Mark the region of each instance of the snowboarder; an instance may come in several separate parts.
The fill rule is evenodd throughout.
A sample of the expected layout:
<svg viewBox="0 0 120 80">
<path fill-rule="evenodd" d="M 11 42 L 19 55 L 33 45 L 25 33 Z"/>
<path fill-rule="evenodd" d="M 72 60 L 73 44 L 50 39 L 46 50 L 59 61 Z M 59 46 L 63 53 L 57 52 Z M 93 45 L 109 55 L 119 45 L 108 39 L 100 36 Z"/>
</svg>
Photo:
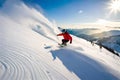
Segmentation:
<svg viewBox="0 0 120 80">
<path fill-rule="evenodd" d="M 64 39 L 62 39 L 62 44 L 60 44 L 66 46 L 68 44 L 66 43 L 70 41 L 70 45 L 72 42 L 72 38 L 69 33 L 68 33 L 66 29 L 64 29 L 63 28 L 62 33 L 56 35 L 59 36 L 63 36 Z"/>
<path fill-rule="evenodd" d="M 90 43 L 91 41 L 92 46 L 94 46 L 94 41 L 91 40 Z"/>
</svg>

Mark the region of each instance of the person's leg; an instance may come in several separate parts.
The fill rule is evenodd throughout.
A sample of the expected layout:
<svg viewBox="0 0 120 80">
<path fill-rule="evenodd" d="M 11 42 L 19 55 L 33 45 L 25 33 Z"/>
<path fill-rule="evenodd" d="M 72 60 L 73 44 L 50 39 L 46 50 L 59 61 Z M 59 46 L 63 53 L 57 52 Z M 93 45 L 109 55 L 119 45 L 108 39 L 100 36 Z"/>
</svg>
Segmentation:
<svg viewBox="0 0 120 80">
<path fill-rule="evenodd" d="M 65 45 L 67 45 L 67 42 L 70 40 L 65 40 Z"/>
<path fill-rule="evenodd" d="M 62 45 L 66 42 L 64 41 L 66 40 L 62 39 Z"/>
<path fill-rule="evenodd" d="M 66 44 L 69 40 L 62 39 L 62 45 L 68 45 Z"/>
</svg>

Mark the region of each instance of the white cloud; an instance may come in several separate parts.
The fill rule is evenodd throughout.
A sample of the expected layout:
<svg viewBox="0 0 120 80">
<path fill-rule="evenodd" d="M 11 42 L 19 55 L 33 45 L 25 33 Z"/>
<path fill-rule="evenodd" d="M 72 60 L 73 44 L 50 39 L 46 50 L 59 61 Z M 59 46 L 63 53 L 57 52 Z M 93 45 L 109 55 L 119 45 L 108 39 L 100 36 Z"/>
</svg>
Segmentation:
<svg viewBox="0 0 120 80">
<path fill-rule="evenodd" d="M 79 14 L 83 13 L 83 10 L 79 10 L 78 14 L 79 12 Z"/>
</svg>

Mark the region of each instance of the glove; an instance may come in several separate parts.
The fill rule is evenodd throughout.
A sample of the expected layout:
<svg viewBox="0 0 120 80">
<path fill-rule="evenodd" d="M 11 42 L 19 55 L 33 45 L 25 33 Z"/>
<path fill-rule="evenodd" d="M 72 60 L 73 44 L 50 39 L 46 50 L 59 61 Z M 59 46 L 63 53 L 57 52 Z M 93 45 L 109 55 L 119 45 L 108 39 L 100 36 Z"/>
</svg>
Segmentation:
<svg viewBox="0 0 120 80">
<path fill-rule="evenodd" d="M 72 43 L 70 40 L 70 45 Z"/>
</svg>

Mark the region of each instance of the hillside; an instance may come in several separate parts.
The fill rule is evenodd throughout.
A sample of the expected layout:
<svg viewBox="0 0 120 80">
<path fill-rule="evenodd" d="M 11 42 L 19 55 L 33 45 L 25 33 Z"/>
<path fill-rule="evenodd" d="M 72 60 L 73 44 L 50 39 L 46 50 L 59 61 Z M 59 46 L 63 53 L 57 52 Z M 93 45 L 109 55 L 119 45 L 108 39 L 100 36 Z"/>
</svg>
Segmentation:
<svg viewBox="0 0 120 80">
<path fill-rule="evenodd" d="M 120 78 L 120 68 L 119 70 L 120 64 L 120 58 L 115 55 L 111 53 L 105 49 L 104 48 L 100 50 L 98 45 L 92 46 L 91 43 L 90 43 L 83 39 L 76 37 L 72 35 L 73 39 L 73 43 L 63 48 L 61 48 L 56 44 L 61 41 L 61 37 L 57 37 L 56 34 L 60 32 L 55 25 L 55 24 L 52 23 L 38 11 L 25 5 L 24 3 L 19 3 L 19 5 L 17 4 L 12 5 L 11 9 L 7 11 L 7 13 L 3 11 L 0 11 L 0 80 L 119 80 Z M 20 12 L 24 10 L 24 11 L 25 12 L 21 13 Z"/>
</svg>

